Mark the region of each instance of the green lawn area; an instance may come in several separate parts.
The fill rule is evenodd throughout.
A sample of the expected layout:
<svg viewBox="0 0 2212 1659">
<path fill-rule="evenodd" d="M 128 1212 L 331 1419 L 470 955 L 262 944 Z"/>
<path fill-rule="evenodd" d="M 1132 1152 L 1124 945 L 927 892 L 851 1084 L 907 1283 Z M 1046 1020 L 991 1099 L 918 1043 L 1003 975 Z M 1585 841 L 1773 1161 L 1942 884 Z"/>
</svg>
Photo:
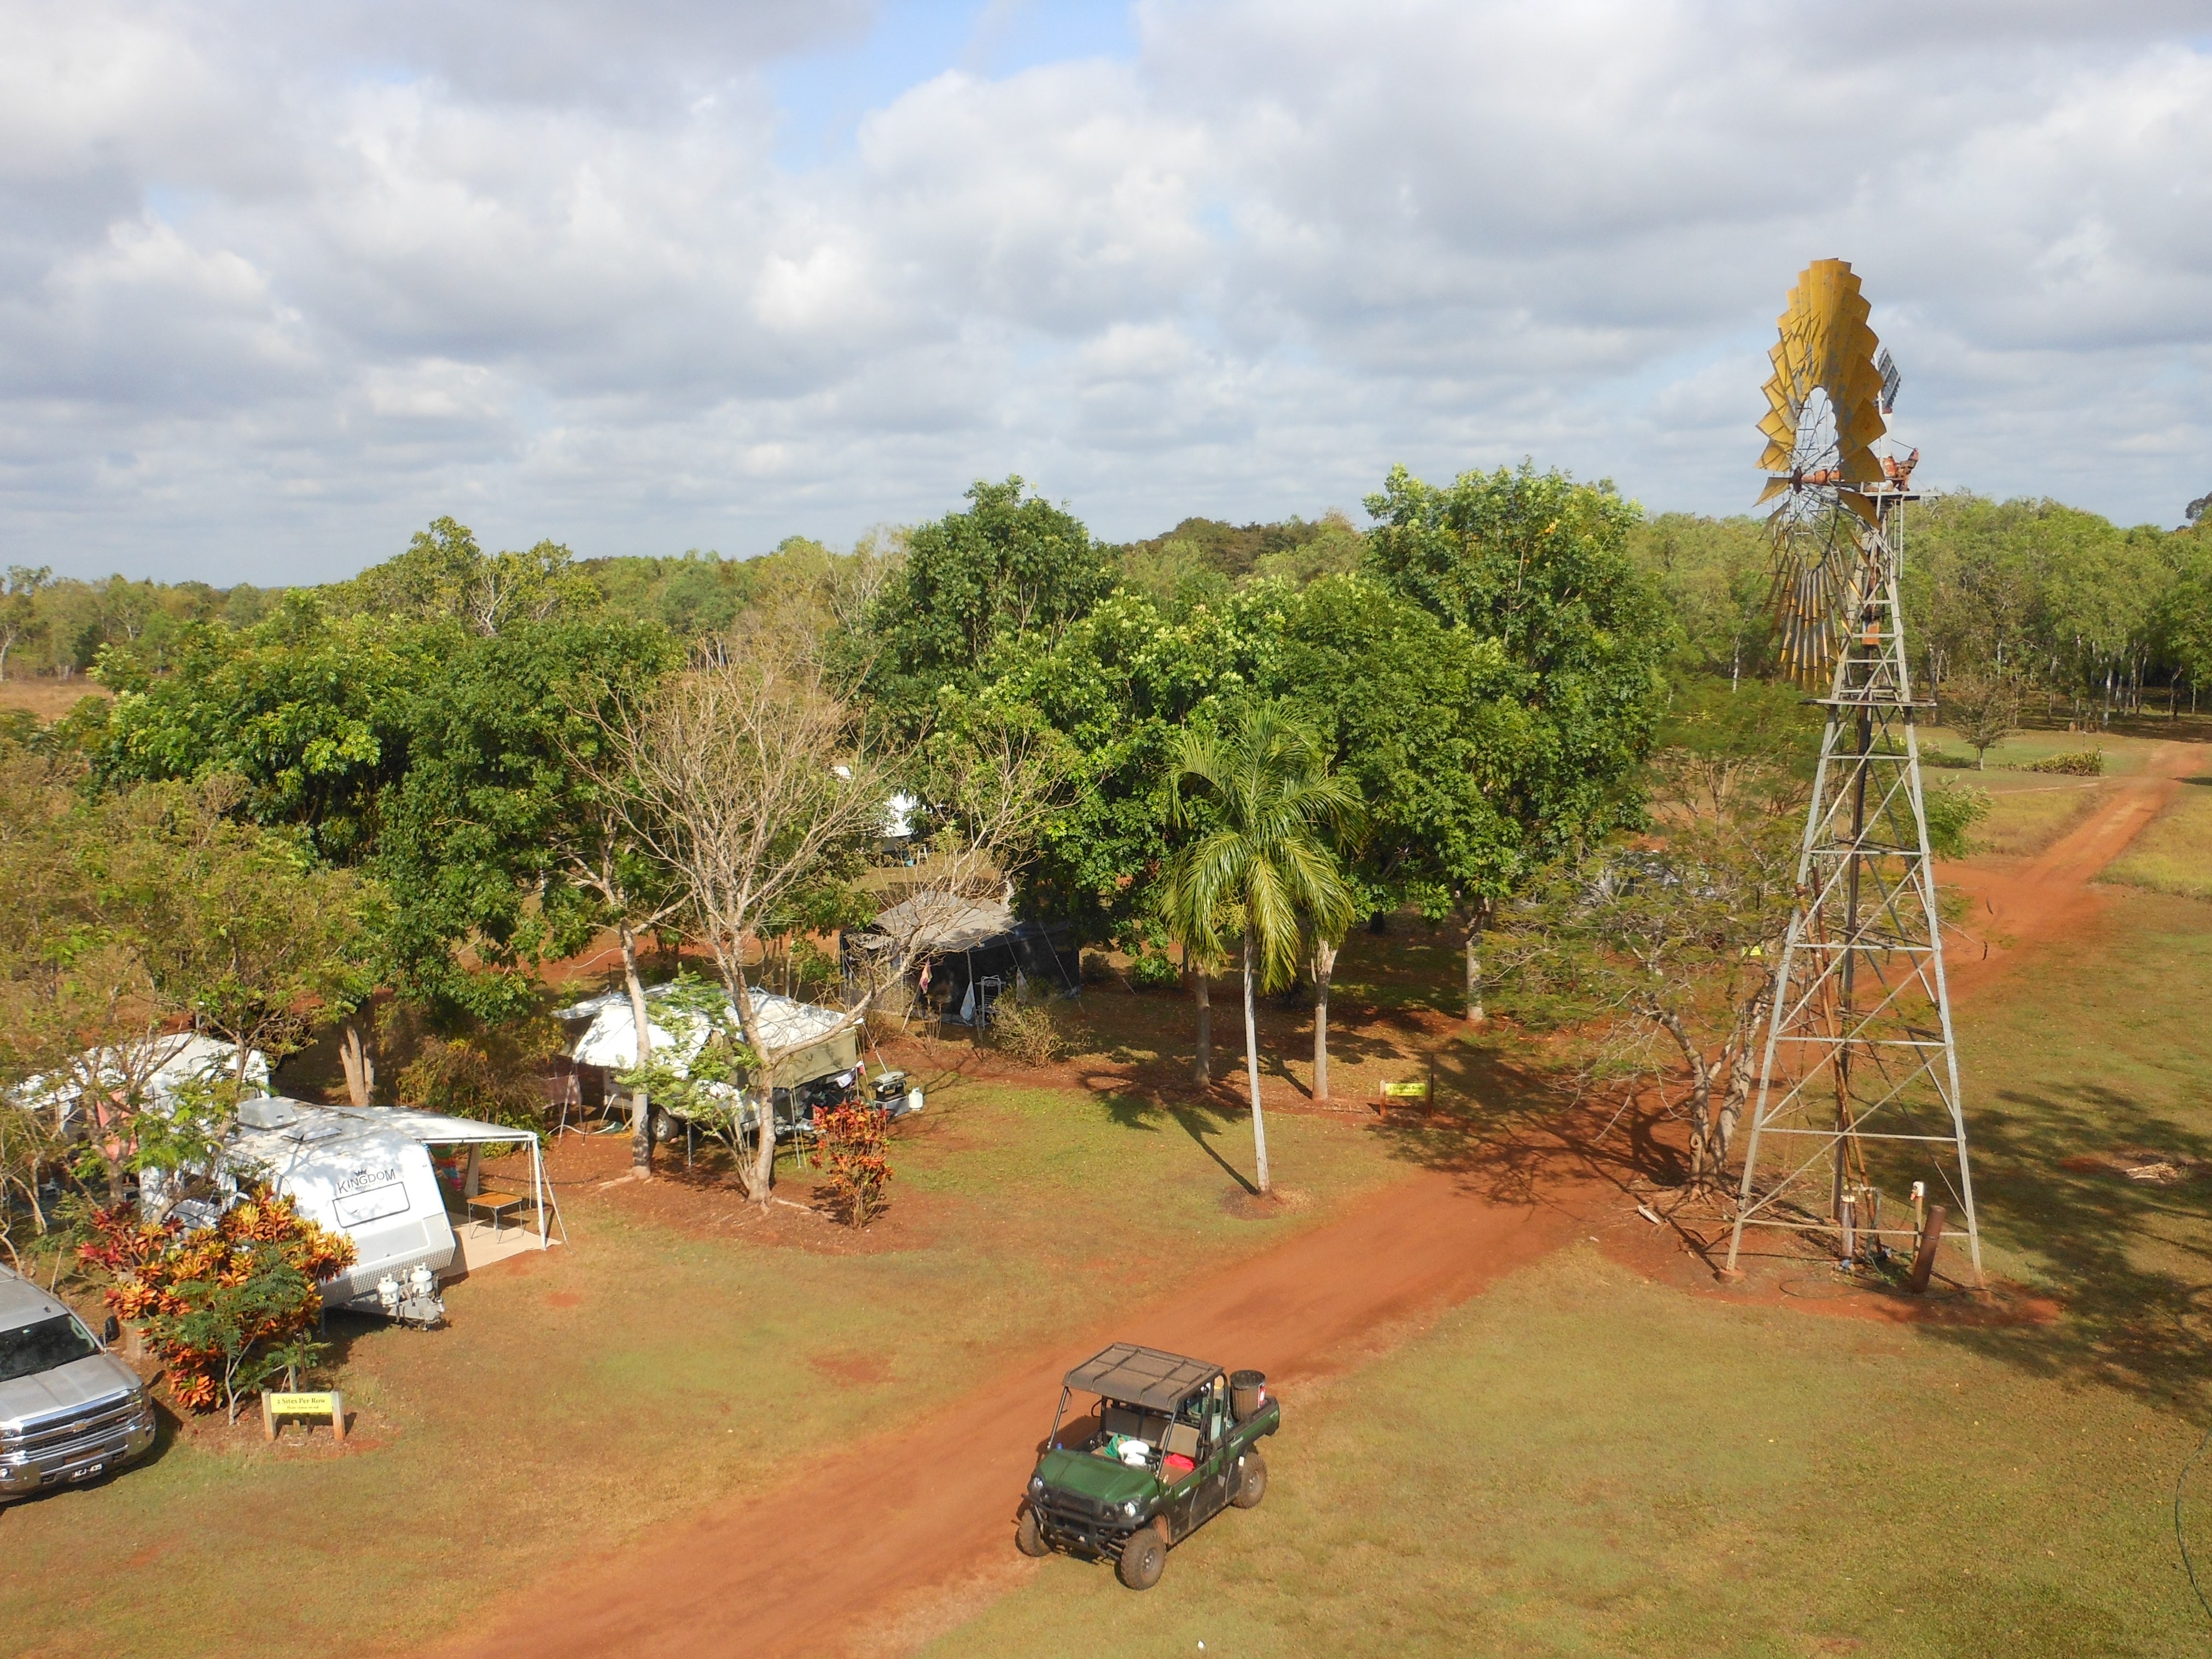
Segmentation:
<svg viewBox="0 0 2212 1659">
<path fill-rule="evenodd" d="M 2034 731 L 2016 733 L 1990 750 L 1984 770 L 1934 765 L 1926 775 L 1929 787 L 1960 786 L 1983 791 L 1991 809 L 1969 832 L 1973 852 L 2009 856 L 2031 856 L 2044 851 L 2092 811 L 2104 797 L 2097 780 L 2021 770 L 2021 767 L 2051 755 L 2094 748 L 2103 750 L 2108 779 L 2142 772 L 2157 739 L 2110 734 Z M 1932 726 L 1923 732 L 1923 754 L 1971 762 L 1972 751 L 1954 732 Z M 2192 724 L 2186 735 L 2200 735 Z"/>
<path fill-rule="evenodd" d="M 2057 1323 L 1959 1330 L 1833 1316 L 1650 1283 L 1585 1244 L 1524 1272 L 1359 1372 L 1287 1398 L 1264 1507 L 1225 1516 L 1173 1555 L 1160 1588 L 1135 1596 L 1103 1569 L 1060 1559 L 928 1650 L 941 1657 L 1039 1653 L 1264 1655 L 2201 1654 L 2212 1634 L 2182 1575 L 2171 1528 L 2173 1482 L 2206 1422 L 2204 1268 L 2212 1223 L 2206 1176 L 2171 1187 L 2135 1183 L 2097 1159 L 2128 1149 L 2212 1163 L 2211 912 L 2186 900 L 2123 896 L 2099 939 L 2000 982 L 1962 1015 L 1960 1035 L 1985 1237 L 1992 1268 L 2069 1301 Z M 2212 1558 L 2212 1470 L 2192 1487 L 2187 1520 L 2200 1557 Z"/>
<path fill-rule="evenodd" d="M 1993 772 L 2013 770 L 2057 754 L 2100 749 L 2105 755 L 2106 776 L 2128 775 L 2141 771 L 2156 739 L 2107 732 L 2037 729 L 2017 732 L 1990 748 L 1987 754 L 1985 771 Z M 1937 726 L 1921 728 L 1923 753 L 1972 763 L 1974 750 L 1961 737 L 1948 728 Z M 2174 736 L 2201 739 L 2202 732 L 2193 725 L 2177 729 Z"/>
<path fill-rule="evenodd" d="M 431 1334 L 357 1325 L 336 1376 L 358 1414 L 351 1454 L 277 1452 L 169 1438 L 155 1460 L 101 1486 L 0 1510 L 0 1652 L 66 1656 L 350 1654 L 403 1650 L 514 1598 L 538 1576 L 715 1499 L 787 1480 L 810 1449 L 910 1419 L 990 1376 L 1007 1352 L 1035 1352 L 1163 1288 L 1182 1261 L 1230 1261 L 1328 1218 L 1345 1197 L 1407 1172 L 1386 1143 L 1324 1119 L 1279 1115 L 1269 1127 L 1277 1182 L 1308 1201 L 1279 1219 L 1239 1219 L 1221 1201 L 1237 1188 L 1214 1156 L 1249 1170 L 1250 1133 L 1241 1118 L 1188 1109 L 1174 1114 L 1076 1091 L 965 1085 L 933 1092 L 929 1111 L 900 1127 L 890 1249 L 836 1255 L 651 1222 L 586 1185 L 561 1194 L 577 1243 L 450 1288 L 451 1327 Z"/>
<path fill-rule="evenodd" d="M 2200 898 L 2212 898 L 2212 776 L 2185 779 L 2177 797 L 2104 873 L 2100 879 L 2156 891 Z"/>
</svg>

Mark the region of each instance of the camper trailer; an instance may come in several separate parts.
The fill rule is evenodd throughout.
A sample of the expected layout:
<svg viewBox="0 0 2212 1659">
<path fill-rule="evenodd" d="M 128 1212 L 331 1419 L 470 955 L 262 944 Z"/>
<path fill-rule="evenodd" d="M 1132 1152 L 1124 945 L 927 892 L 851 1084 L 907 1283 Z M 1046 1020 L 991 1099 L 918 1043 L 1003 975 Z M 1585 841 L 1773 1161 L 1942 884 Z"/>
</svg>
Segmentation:
<svg viewBox="0 0 2212 1659">
<path fill-rule="evenodd" d="M 323 1285 L 324 1305 L 422 1324 L 435 1323 L 444 1312 L 436 1295 L 436 1279 L 455 1261 L 456 1240 L 426 1146 L 408 1135 L 373 1121 L 373 1115 L 273 1097 L 242 1103 L 225 1159 L 238 1175 L 250 1166 L 276 1191 L 295 1200 L 303 1216 L 354 1240 L 356 1265 Z"/>
</svg>

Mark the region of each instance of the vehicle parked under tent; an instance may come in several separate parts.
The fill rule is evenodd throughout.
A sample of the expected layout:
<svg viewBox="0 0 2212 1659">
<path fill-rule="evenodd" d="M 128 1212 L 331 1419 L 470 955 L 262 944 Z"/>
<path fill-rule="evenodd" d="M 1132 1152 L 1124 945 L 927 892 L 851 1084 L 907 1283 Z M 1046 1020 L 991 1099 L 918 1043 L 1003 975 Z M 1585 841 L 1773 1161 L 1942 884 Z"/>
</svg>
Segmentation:
<svg viewBox="0 0 2212 1659">
<path fill-rule="evenodd" d="M 852 1097 L 867 1073 L 860 1055 L 865 1033 L 860 1021 L 845 1012 L 757 989 L 751 994 L 756 1027 L 773 1054 L 774 1080 L 769 1092 L 778 1138 L 810 1132 L 814 1112 Z M 717 988 L 695 978 L 646 988 L 651 1053 L 654 1062 L 684 1078 L 718 1030 L 732 1034 L 738 1029 L 736 1011 Z M 570 1048 L 571 1061 L 580 1079 L 611 1103 L 618 1091 L 617 1078 L 637 1066 L 636 1018 L 627 991 L 617 989 L 559 1009 L 555 1017 L 571 1023 L 589 1022 Z M 907 1088 L 902 1073 L 880 1073 L 875 1100 L 895 1117 L 921 1109 L 921 1091 Z M 741 1085 L 707 1085 L 717 1096 L 739 1103 L 739 1121 L 750 1133 L 757 1121 L 757 1081 Z M 681 1103 L 655 1106 L 655 1138 L 671 1140 L 689 1124 Z"/>
</svg>

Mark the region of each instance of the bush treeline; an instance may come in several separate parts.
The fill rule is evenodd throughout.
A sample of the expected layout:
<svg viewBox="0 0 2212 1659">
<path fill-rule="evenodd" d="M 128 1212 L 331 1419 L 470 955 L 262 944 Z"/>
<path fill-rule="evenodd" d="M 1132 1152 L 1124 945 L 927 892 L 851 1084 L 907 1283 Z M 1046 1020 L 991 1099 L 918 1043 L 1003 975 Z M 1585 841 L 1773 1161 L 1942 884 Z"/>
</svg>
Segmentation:
<svg viewBox="0 0 2212 1659">
<path fill-rule="evenodd" d="M 2192 708 L 2212 672 L 2212 528 L 2120 528 L 2102 517 L 2048 501 L 1995 501 L 1969 494 L 1936 496 L 1907 509 L 1905 598 L 1915 668 L 1932 685 L 1955 679 L 2009 682 L 2079 721 L 2107 720 L 2115 714 Z M 1715 519 L 1664 514 L 1639 526 L 1632 545 L 1638 564 L 1658 578 L 1677 624 L 1682 663 L 1705 673 L 1732 678 L 1764 676 L 1771 665 L 1768 545 L 1764 521 L 1748 517 Z"/>
</svg>

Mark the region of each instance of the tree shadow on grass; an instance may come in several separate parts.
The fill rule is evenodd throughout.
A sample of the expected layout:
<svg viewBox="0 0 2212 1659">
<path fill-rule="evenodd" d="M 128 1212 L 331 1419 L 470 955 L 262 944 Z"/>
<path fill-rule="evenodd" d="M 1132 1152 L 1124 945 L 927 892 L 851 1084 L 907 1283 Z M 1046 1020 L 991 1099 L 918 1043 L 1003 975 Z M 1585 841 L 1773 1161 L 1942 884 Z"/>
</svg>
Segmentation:
<svg viewBox="0 0 2212 1659">
<path fill-rule="evenodd" d="M 1662 1120 L 1652 1113 L 1569 1098 L 1558 1077 L 1536 1063 L 1516 1061 L 1485 1042 L 1448 1042 L 1431 1055 L 1435 1097 L 1424 1109 L 1418 1103 L 1382 1110 L 1374 1129 L 1407 1162 L 1456 1176 L 1463 1190 L 1496 1203 L 1556 1205 L 1565 1188 L 1596 1183 L 1632 1197 L 1642 1191 L 1680 1185 L 1687 1175 L 1680 1152 L 1663 1138 Z"/>
<path fill-rule="evenodd" d="M 1223 1132 L 1238 1115 L 1218 1104 L 1176 1103 L 1126 1094 L 1103 1096 L 1103 1109 L 1117 1127 L 1148 1133 L 1160 1133 L 1156 1119 L 1162 1115 L 1173 1121 L 1200 1149 L 1249 1195 L 1257 1194 L 1256 1182 L 1226 1159 L 1213 1143 L 1212 1137 Z"/>
<path fill-rule="evenodd" d="M 2120 1092 L 2094 1083 L 1996 1094 L 1999 1107 L 1969 1118 L 1970 1147 L 1983 1237 L 2028 1259 L 2064 1304 L 2059 1318 L 2045 1324 L 1938 1326 L 1942 1338 L 2042 1376 L 2099 1383 L 2152 1396 L 2200 1395 L 2207 1387 L 2203 1356 L 2212 1322 L 2212 1137 L 2184 1127 Z M 2165 1180 L 2132 1180 L 2125 1170 L 2162 1164 L 2175 1172 Z"/>
</svg>

